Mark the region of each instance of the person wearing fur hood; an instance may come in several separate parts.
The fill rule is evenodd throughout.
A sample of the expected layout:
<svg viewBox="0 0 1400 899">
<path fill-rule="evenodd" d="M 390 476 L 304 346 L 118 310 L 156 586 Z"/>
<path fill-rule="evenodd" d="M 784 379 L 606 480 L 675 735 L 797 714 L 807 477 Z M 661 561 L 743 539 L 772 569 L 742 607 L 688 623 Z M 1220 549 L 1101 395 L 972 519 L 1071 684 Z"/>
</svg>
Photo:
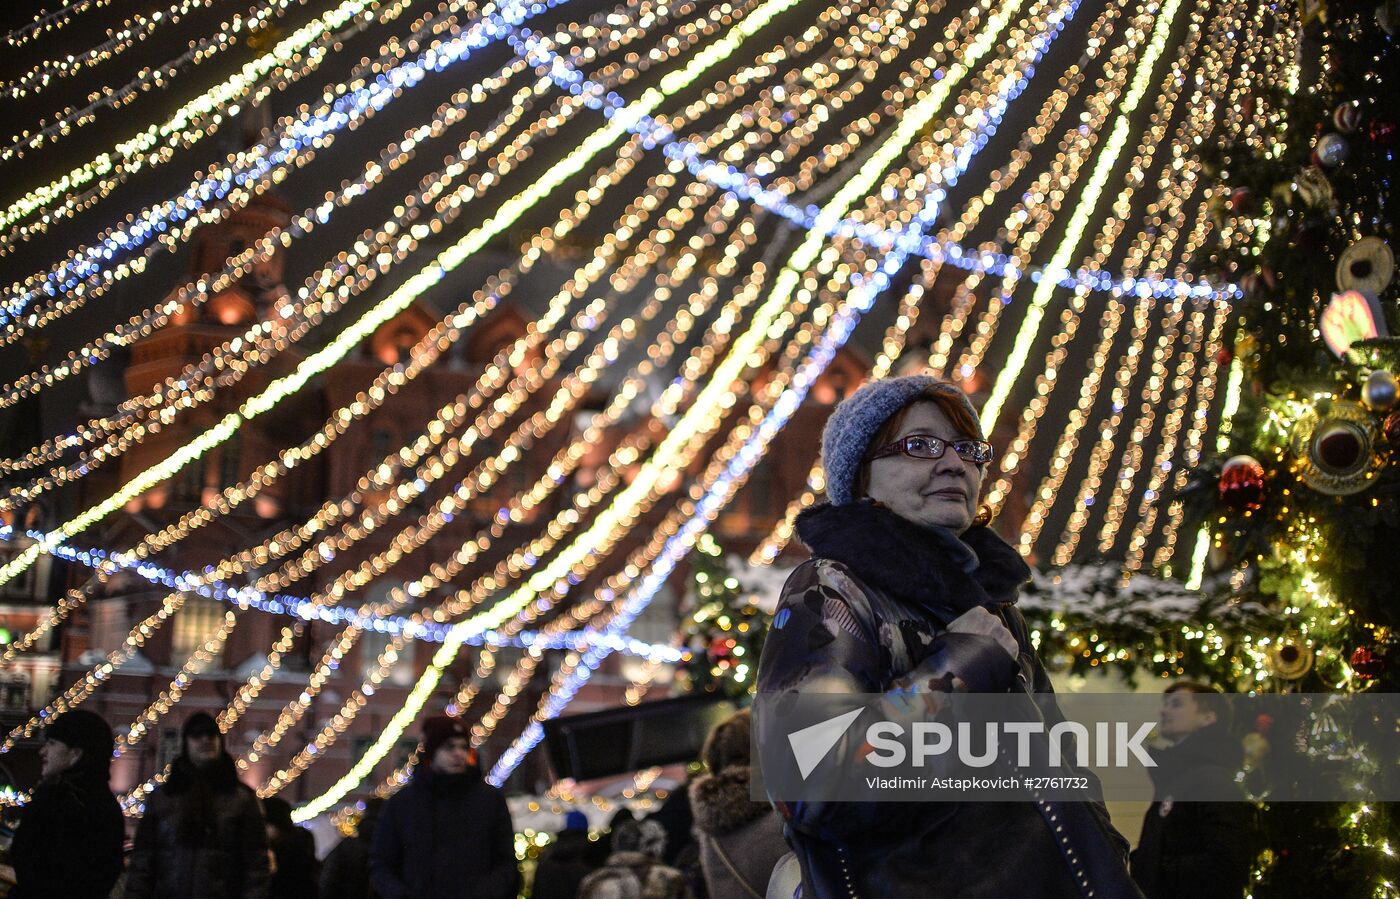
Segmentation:
<svg viewBox="0 0 1400 899">
<path fill-rule="evenodd" d="M 664 827 L 652 820 L 625 820 L 615 828 L 612 834 L 612 851 L 603 867 L 589 874 L 579 886 L 578 899 L 693 899 L 680 871 L 661 862 L 666 842 Z"/>
<path fill-rule="evenodd" d="M 1031 573 L 1019 553 L 988 527 L 978 500 L 994 454 L 970 400 L 956 386 L 932 377 L 915 375 L 868 382 L 833 410 L 822 435 L 821 456 L 829 502 L 805 510 L 797 519 L 797 533 L 812 554 L 786 581 L 760 660 L 756 689 L 777 702 L 805 691 L 867 693 L 955 690 L 976 693 L 1053 693 L 1015 599 Z M 785 858 L 780 871 L 800 870 L 802 899 L 939 899 L 943 897 L 1018 896 L 1024 899 L 1141 898 L 1127 871 L 1127 843 L 1111 825 L 1102 802 L 776 802 L 798 865 Z M 791 899 L 796 888 L 777 877 L 769 893 Z M 782 735 L 763 735 L 764 717 L 758 717 L 759 745 L 782 745 Z M 1047 730 L 1059 715 L 1052 700 L 1043 702 Z"/>
<path fill-rule="evenodd" d="M 768 802 L 756 802 L 750 798 L 751 773 L 750 758 L 751 715 L 744 709 L 722 722 L 711 732 L 701 753 L 707 772 L 693 780 L 689 792 L 705 884 L 710 898 L 763 899 L 775 864 L 789 851 L 783 836 L 783 821 Z"/>
</svg>

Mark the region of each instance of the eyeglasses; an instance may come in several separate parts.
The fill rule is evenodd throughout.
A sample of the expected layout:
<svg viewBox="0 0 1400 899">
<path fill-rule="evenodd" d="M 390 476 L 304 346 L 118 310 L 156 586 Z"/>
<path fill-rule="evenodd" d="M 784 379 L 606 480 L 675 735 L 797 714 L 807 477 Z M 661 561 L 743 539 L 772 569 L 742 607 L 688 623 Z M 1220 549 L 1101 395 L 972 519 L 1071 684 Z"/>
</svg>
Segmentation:
<svg viewBox="0 0 1400 899">
<path fill-rule="evenodd" d="M 976 440 L 964 440 L 950 441 L 930 435 L 914 434 L 895 441 L 877 450 L 870 458 L 872 460 L 892 455 L 901 454 L 914 458 L 932 460 L 941 458 L 946 448 L 951 447 L 954 453 L 964 460 L 981 465 L 989 463 L 993 457 L 993 450 L 988 442 Z"/>
</svg>

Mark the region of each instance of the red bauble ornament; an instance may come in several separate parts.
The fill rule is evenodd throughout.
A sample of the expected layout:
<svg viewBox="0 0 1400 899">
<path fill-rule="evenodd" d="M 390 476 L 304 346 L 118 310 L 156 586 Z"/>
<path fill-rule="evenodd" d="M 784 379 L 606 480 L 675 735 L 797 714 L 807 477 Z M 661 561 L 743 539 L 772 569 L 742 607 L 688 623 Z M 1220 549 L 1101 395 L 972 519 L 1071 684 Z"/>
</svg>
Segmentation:
<svg viewBox="0 0 1400 899">
<path fill-rule="evenodd" d="M 1265 471 L 1263 465 L 1254 457 L 1247 455 L 1240 455 L 1227 460 L 1222 469 L 1218 486 L 1219 495 L 1223 504 L 1234 511 L 1253 511 L 1262 507 L 1266 493 Z"/>
<path fill-rule="evenodd" d="M 1237 213 L 1243 213 L 1251 208 L 1252 193 L 1248 187 L 1241 187 L 1234 190 L 1231 195 L 1229 202 L 1231 209 Z"/>
<path fill-rule="evenodd" d="M 1361 123 L 1362 116 L 1359 101 L 1349 101 L 1337 106 L 1333 114 L 1333 123 L 1337 130 L 1343 134 L 1354 134 Z"/>
<path fill-rule="evenodd" d="M 1385 438 L 1390 443 L 1400 447 L 1400 411 L 1389 413 L 1385 419 L 1382 426 L 1382 432 Z"/>
<path fill-rule="evenodd" d="M 1390 148 L 1396 143 L 1397 127 L 1395 122 L 1386 120 L 1373 121 L 1369 129 L 1369 136 L 1372 142 L 1382 148 Z"/>
<path fill-rule="evenodd" d="M 1217 364 L 1222 366 L 1229 365 L 1233 360 L 1233 351 L 1230 347 L 1222 347 L 1217 350 L 1214 358 Z"/>
<path fill-rule="evenodd" d="M 1350 666 L 1358 679 L 1367 681 L 1375 679 L 1381 674 L 1384 666 L 1382 658 L 1367 647 L 1363 646 L 1355 648 L 1350 658 Z"/>
</svg>

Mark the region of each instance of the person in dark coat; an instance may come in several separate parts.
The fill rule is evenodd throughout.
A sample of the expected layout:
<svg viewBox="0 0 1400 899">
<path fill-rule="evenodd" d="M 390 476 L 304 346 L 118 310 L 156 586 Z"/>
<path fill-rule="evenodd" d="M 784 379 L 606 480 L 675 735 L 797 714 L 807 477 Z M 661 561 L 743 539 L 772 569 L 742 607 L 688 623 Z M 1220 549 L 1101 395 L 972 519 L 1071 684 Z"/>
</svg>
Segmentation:
<svg viewBox="0 0 1400 899">
<path fill-rule="evenodd" d="M 594 860 L 596 841 L 589 839 L 588 821 L 583 812 L 575 810 L 566 814 L 564 828 L 556 836 L 555 840 L 541 853 L 535 871 L 531 893 L 532 899 L 575 899 L 582 880 L 598 867 Z"/>
<path fill-rule="evenodd" d="M 1019 554 L 979 519 L 979 495 L 993 457 L 975 410 L 960 389 L 935 378 L 915 375 L 869 382 L 837 406 L 824 428 L 821 449 L 828 501 L 800 514 L 796 531 L 814 557 L 793 570 L 784 586 L 761 657 L 756 689 L 778 703 L 800 692 L 882 693 L 899 690 L 889 704 L 900 707 L 909 693 L 953 689 L 976 693 L 1054 692 L 1014 602 L 1031 573 Z M 1141 895 L 1127 872 L 1127 842 L 1112 826 L 1102 802 L 776 803 L 801 870 L 801 890 L 805 898 L 856 895 L 882 897 L 1016 896 L 1025 899 L 1065 899 L 1092 894 L 1124 899 Z M 764 735 L 760 715 L 758 746 L 787 746 L 784 734 Z M 1051 698 L 1042 697 L 1047 729 L 1061 716 Z"/>
<path fill-rule="evenodd" d="M 319 888 L 319 863 L 316 857 L 315 840 L 310 832 L 295 825 L 292 819 L 292 807 L 287 801 L 277 797 L 269 797 L 262 802 L 273 863 L 268 892 L 269 899 L 317 899 Z"/>
<path fill-rule="evenodd" d="M 691 808 L 689 788 L 694 778 L 688 777 L 683 783 L 669 793 L 658 810 L 647 817 L 662 826 L 666 833 L 666 846 L 661 858 L 664 863 L 680 871 L 695 899 L 712 899 L 706 891 L 699 847 L 694 834 L 694 816 Z"/>
<path fill-rule="evenodd" d="M 340 841 L 327 856 L 323 864 L 320 882 L 320 894 L 328 899 L 373 899 L 374 894 L 370 881 L 370 849 L 375 829 L 385 800 L 377 796 L 365 800 L 365 808 L 356 826 L 356 833 Z"/>
<path fill-rule="evenodd" d="M 167 781 L 150 795 L 135 836 L 124 896 L 129 899 L 265 899 L 269 876 L 268 846 L 264 818 L 256 793 L 239 781 L 234 761 L 224 749 L 223 736 L 212 716 L 200 711 L 188 717 L 182 729 L 182 753 L 173 761 Z"/>
<path fill-rule="evenodd" d="M 420 760 L 408 785 L 387 802 L 375 830 L 370 863 L 374 888 L 380 899 L 417 899 L 422 896 L 437 899 L 514 899 L 522 881 L 514 850 L 514 825 L 502 793 L 482 779 L 465 725 L 458 719 L 440 715 L 425 722 Z"/>
<path fill-rule="evenodd" d="M 122 872 L 124 828 L 121 810 L 108 785 L 114 742 L 110 726 L 98 714 L 76 708 L 60 715 L 44 731 L 45 742 L 41 749 L 41 780 L 24 809 L 9 851 L 18 883 L 9 893 L 10 899 L 91 899 L 108 896 Z M 75 852 L 81 852 L 82 863 L 75 864 Z"/>
<path fill-rule="evenodd" d="M 1206 684 L 1184 681 L 1167 687 L 1157 733 L 1172 745 L 1151 751 L 1157 767 L 1148 769 L 1154 784 L 1154 801 L 1146 812 L 1138 846 L 1131 856 L 1131 872 L 1148 898 L 1189 897 L 1193 899 L 1240 899 L 1247 887 L 1253 854 L 1254 814 L 1234 779 L 1242 763 L 1242 744 L 1230 734 L 1230 709 L 1218 691 Z M 1219 801 L 1177 801 L 1182 796 L 1217 796 Z"/>
<path fill-rule="evenodd" d="M 650 819 L 638 821 L 624 821 L 613 830 L 612 852 L 605 865 L 588 875 L 579 886 L 578 899 L 694 899 L 681 872 L 661 860 L 666 841 L 664 826 Z"/>
<path fill-rule="evenodd" d="M 689 791 L 706 891 L 710 897 L 764 898 L 773 869 L 788 850 L 783 834 L 784 822 L 769 803 L 751 799 L 751 714 L 745 709 L 723 721 L 710 732 L 701 755 L 708 772 L 692 781 Z"/>
</svg>

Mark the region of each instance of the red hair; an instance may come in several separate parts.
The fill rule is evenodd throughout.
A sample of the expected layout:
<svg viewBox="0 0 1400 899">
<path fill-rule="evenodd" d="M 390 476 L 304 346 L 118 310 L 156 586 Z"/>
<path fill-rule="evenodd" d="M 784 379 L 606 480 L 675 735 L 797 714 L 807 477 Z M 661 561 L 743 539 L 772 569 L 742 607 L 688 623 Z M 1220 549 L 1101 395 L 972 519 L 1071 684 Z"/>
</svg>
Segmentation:
<svg viewBox="0 0 1400 899">
<path fill-rule="evenodd" d="M 890 416 L 875 433 L 865 451 L 864 457 L 857 471 L 854 495 L 857 499 L 868 495 L 871 461 L 870 454 L 894 441 L 903 427 L 909 411 L 917 404 L 927 402 L 932 403 L 942 410 L 960 436 L 976 439 L 983 439 L 979 422 L 964 402 L 946 392 L 931 388 L 916 396 Z"/>
</svg>

